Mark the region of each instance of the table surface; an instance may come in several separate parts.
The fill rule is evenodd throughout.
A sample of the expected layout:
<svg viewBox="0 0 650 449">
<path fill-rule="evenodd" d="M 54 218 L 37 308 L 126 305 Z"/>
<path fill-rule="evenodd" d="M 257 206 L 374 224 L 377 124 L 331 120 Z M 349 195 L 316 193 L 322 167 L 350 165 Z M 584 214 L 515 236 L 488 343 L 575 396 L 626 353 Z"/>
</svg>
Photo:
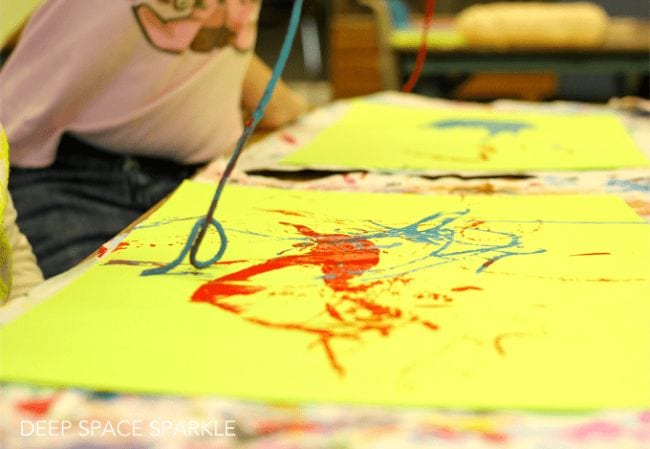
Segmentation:
<svg viewBox="0 0 650 449">
<path fill-rule="evenodd" d="M 98 393 L 74 389 L 57 389 L 18 385 L 4 385 L 0 401 L 0 440 L 4 449 L 38 449 L 83 448 L 122 449 L 126 447 L 143 449 L 292 448 L 463 448 L 483 449 L 505 447 L 517 449 L 616 448 L 647 449 L 650 445 L 650 411 L 597 411 L 590 413 L 547 414 L 521 411 L 461 411 L 373 408 L 311 404 L 292 406 L 248 402 L 216 397 L 160 397 Z M 619 195 L 650 223 L 650 169 L 627 169 L 607 172 L 578 172 L 534 173 L 522 178 L 492 177 L 446 177 L 430 179 L 420 177 L 356 172 L 340 174 L 315 173 L 285 174 L 278 178 L 235 172 L 233 182 L 241 184 L 315 190 L 464 194 L 611 193 Z M 178 434 L 175 438 L 143 437 L 123 437 L 106 434 L 91 439 L 76 434 L 20 438 L 19 431 L 21 420 L 79 420 L 92 419 L 107 422 L 149 420 L 168 420 L 182 424 L 193 420 L 210 421 L 230 419 L 236 420 L 239 438 L 219 438 Z M 255 171 L 271 167 L 280 156 L 307 142 L 341 116 L 348 103 L 339 102 L 315 111 L 297 124 L 272 134 L 250 146 L 242 160 L 242 167 Z M 99 256 L 48 282 L 29 295 L 0 310 L 0 323 L 10 321 L 61 289 L 99 260 Z M 541 110 L 559 113 L 608 110 L 602 107 L 570 103 L 536 104 L 502 101 L 489 106 L 501 110 Z M 636 114 L 612 110 L 619 114 L 637 143 L 646 154 L 650 155 L 650 120 Z M 375 96 L 376 100 L 394 104 L 410 104 L 415 101 L 440 106 L 461 107 L 456 103 L 391 93 Z M 197 179 L 213 182 L 225 167 L 225 159 L 213 162 Z M 126 234 L 122 233 L 106 245 L 109 253 Z"/>
</svg>

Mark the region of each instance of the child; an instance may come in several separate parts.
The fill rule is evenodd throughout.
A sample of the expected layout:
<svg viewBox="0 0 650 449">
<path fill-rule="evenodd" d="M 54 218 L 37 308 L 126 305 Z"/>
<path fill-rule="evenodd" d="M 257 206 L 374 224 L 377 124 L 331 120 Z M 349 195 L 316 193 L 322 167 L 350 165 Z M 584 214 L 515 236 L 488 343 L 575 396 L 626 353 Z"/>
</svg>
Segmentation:
<svg viewBox="0 0 650 449">
<path fill-rule="evenodd" d="M 19 224 L 30 240 L 46 277 L 71 267 L 142 214 L 205 163 L 232 150 L 242 130 L 241 106 L 253 110 L 270 75 L 270 70 L 252 54 L 259 4 L 254 0 L 47 0 L 29 21 L 16 48 L 0 72 L 0 120 L 4 121 L 12 151 L 12 175 L 10 187 L 18 212 Z M 280 83 L 267 110 L 265 125 L 278 127 L 294 119 L 306 109 L 304 101 Z"/>
<path fill-rule="evenodd" d="M 0 124 L 0 304 L 25 293 L 32 287 L 42 280 L 42 276 L 28 242 L 18 229 L 15 223 L 16 214 L 9 194 L 7 190 L 7 180 L 9 171 L 8 158 L 8 147 L 4 132 Z"/>
</svg>

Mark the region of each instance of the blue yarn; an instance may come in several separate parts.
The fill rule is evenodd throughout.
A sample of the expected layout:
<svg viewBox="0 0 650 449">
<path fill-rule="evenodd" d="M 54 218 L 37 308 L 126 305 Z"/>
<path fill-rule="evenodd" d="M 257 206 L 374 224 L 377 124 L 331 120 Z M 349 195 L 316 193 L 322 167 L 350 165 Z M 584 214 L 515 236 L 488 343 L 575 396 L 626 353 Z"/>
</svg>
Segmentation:
<svg viewBox="0 0 650 449">
<path fill-rule="evenodd" d="M 190 262 L 195 268 L 202 269 L 214 264 L 221 259 L 227 247 L 227 237 L 222 225 L 213 218 L 223 190 L 233 170 L 247 140 L 253 133 L 259 122 L 263 118 L 265 110 L 269 103 L 276 85 L 285 67 L 299 25 L 301 12 L 304 0 L 295 0 L 290 19 L 288 29 L 270 79 L 265 89 L 264 93 L 238 141 L 237 145 L 225 168 L 205 217 L 198 219 L 190 233 L 184 247 L 178 257 L 164 266 L 143 271 L 142 276 L 165 274 L 180 265 L 189 252 Z M 210 224 L 215 227 L 220 237 L 220 247 L 216 254 L 207 261 L 199 261 L 196 256 Z"/>
<path fill-rule="evenodd" d="M 389 0 L 388 4 L 393 27 L 397 29 L 404 29 L 409 27 L 410 19 L 409 20 L 410 12 L 408 5 L 405 1 L 401 0 Z"/>
<path fill-rule="evenodd" d="M 197 220 L 194 225 L 182 250 L 176 259 L 164 266 L 145 270 L 140 274 L 143 276 L 165 274 L 179 265 L 184 259 L 190 251 L 192 245 L 205 221 L 205 216 Z M 210 223 L 217 231 L 219 235 L 221 244 L 217 253 L 210 259 L 206 261 L 196 261 L 200 268 L 206 268 L 221 259 L 227 247 L 227 240 L 225 232 L 221 224 L 213 218 Z"/>
</svg>

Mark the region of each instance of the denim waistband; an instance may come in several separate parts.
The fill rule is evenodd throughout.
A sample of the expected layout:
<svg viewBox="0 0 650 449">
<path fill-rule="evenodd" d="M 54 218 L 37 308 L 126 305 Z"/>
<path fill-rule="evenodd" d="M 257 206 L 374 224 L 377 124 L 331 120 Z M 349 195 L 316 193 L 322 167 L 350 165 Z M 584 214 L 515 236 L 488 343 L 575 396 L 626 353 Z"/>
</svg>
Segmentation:
<svg viewBox="0 0 650 449">
<path fill-rule="evenodd" d="M 188 177 L 205 164 L 195 164 L 185 165 L 170 160 L 117 153 L 112 152 L 85 142 L 69 134 L 64 134 L 59 144 L 56 159 L 53 165 L 60 167 L 124 172 L 135 171 L 174 173 L 182 173 Z"/>
</svg>

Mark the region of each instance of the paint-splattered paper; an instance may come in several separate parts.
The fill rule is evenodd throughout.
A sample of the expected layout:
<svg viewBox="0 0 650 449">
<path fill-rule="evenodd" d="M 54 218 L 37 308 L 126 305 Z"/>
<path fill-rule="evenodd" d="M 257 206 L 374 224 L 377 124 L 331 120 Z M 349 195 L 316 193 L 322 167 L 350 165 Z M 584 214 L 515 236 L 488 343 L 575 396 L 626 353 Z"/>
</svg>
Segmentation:
<svg viewBox="0 0 650 449">
<path fill-rule="evenodd" d="M 311 142 L 282 160 L 282 164 L 325 168 L 424 171 L 428 170 L 497 171 L 566 170 L 606 169 L 649 165 L 648 161 L 636 146 L 618 118 L 609 114 L 569 114 L 565 115 L 524 112 L 509 112 L 481 109 L 448 109 L 429 107 L 387 105 L 368 101 L 358 101 L 351 104 L 347 113 L 343 118 L 317 135 Z"/>
<path fill-rule="evenodd" d="M 229 237 L 226 257 L 216 266 L 197 272 L 186 263 L 167 275 L 143 277 L 141 271 L 173 259 L 213 193 L 213 186 L 188 182 L 97 266 L 59 294 L 0 329 L 2 381 L 77 386 L 105 390 L 183 394 L 211 394 L 271 401 L 354 403 L 477 408 L 594 409 L 650 406 L 650 228 L 619 198 L 604 196 L 434 196 L 309 192 L 228 186 L 217 214 Z M 202 259 L 216 247 L 216 234 L 210 234 Z"/>
</svg>

